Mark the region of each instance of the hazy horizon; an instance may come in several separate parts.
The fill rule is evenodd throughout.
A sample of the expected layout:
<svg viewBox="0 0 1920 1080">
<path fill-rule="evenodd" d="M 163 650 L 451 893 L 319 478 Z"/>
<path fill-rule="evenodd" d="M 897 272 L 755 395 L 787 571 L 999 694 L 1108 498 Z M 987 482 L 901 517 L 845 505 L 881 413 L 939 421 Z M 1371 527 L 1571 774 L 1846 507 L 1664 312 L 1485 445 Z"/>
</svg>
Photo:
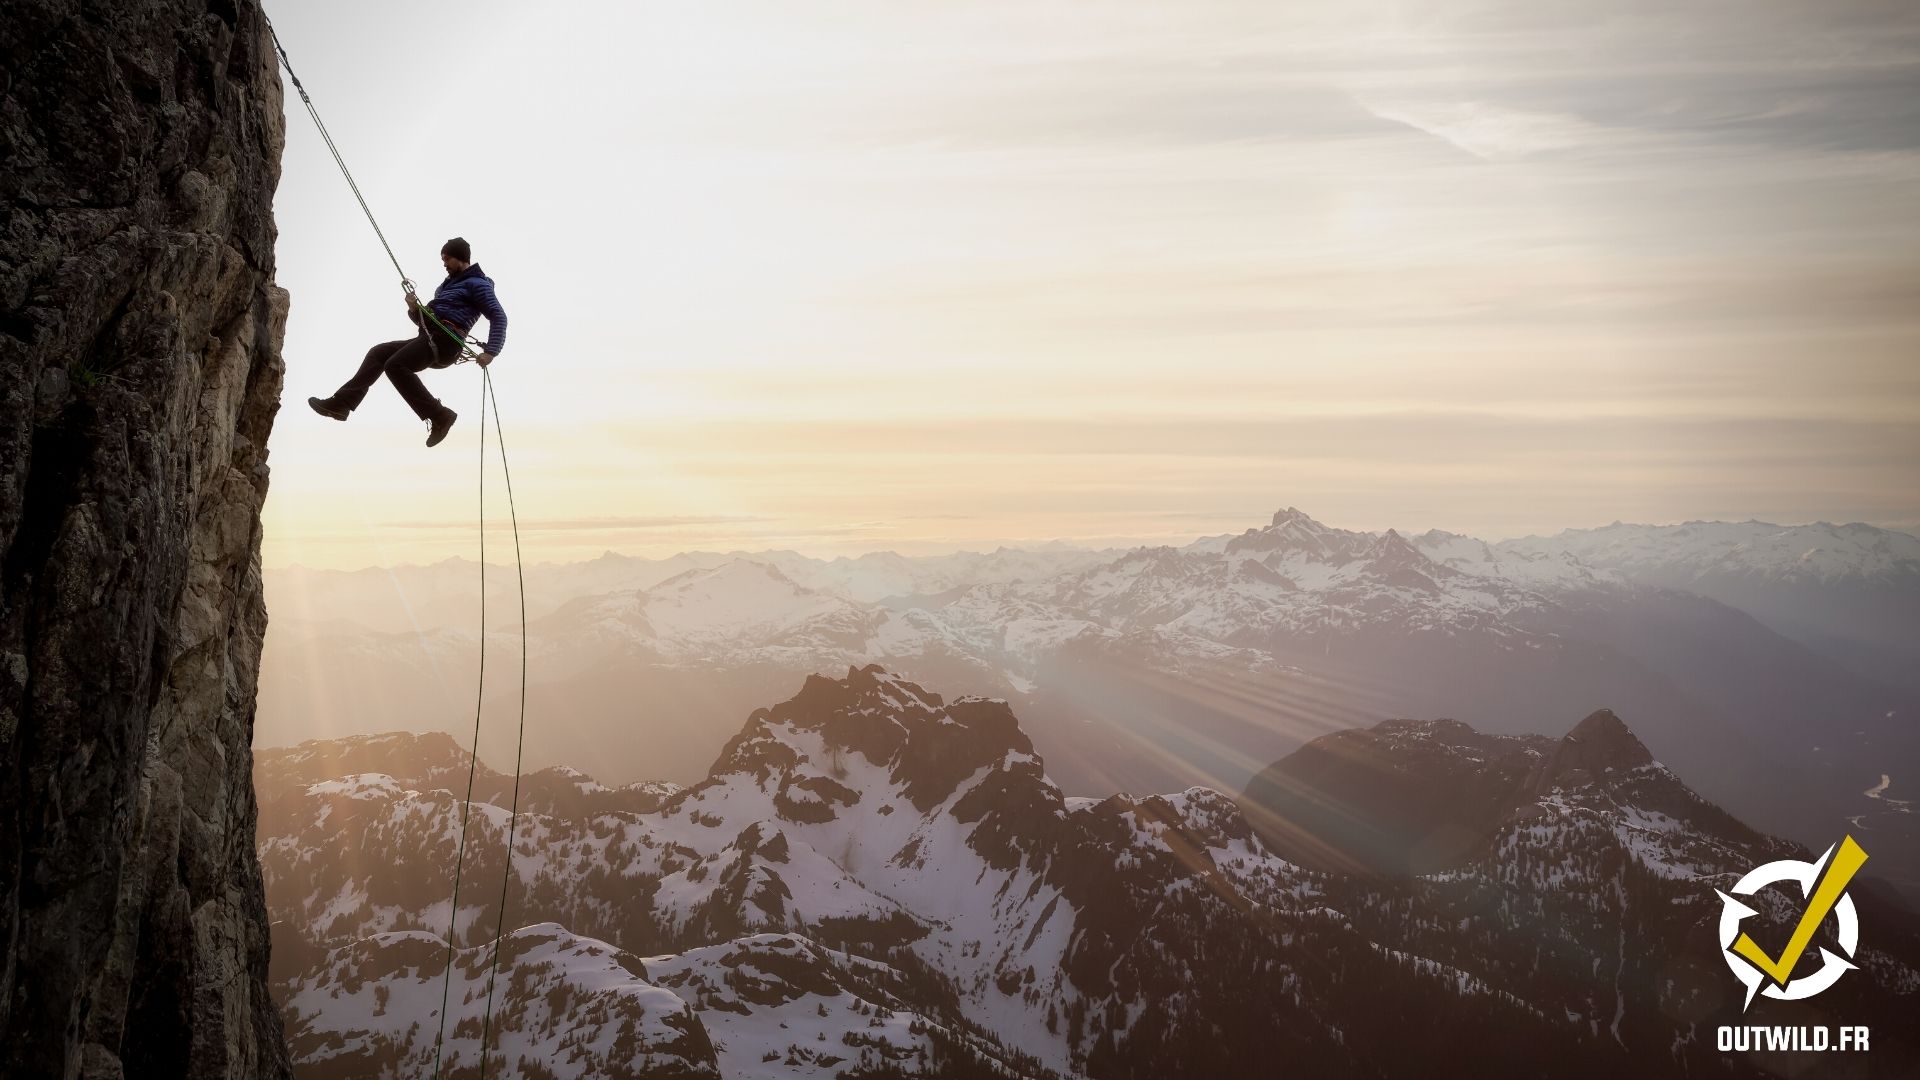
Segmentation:
<svg viewBox="0 0 1920 1080">
<path fill-rule="evenodd" d="M 1067 547 L 1093 551 L 1144 546 L 1180 546 L 1219 535 L 1235 535 L 1270 522 L 1273 510 L 1249 524 L 1192 533 L 1170 533 L 1156 536 L 988 538 L 965 545 L 929 541 L 909 551 L 895 547 L 859 549 L 810 545 L 657 548 L 653 550 L 622 550 L 610 548 L 566 558 L 526 559 L 526 565 L 570 565 L 609 556 L 657 561 L 700 554 L 749 556 L 773 552 L 789 552 L 808 558 L 827 560 L 889 554 L 912 558 L 934 557 L 970 553 L 986 554 L 998 549 L 1037 550 L 1048 547 Z M 1504 536 L 1485 535 L 1437 526 L 1410 526 L 1395 524 L 1365 527 L 1324 520 L 1307 508 L 1300 510 L 1324 525 L 1348 531 L 1378 533 L 1391 529 L 1408 536 L 1426 533 L 1430 528 L 1492 543 L 1619 525 L 1658 528 L 1695 524 L 1745 524 L 1754 522 L 1785 528 L 1825 525 L 1840 527 L 1859 524 L 1919 537 L 1920 530 L 1870 522 L 1820 520 L 1795 522 L 1693 518 L 1654 522 L 1621 519 Z M 296 562 L 262 564 L 265 570 L 339 570 L 392 569 L 476 560 L 477 551 L 451 552 L 429 560 L 356 565 L 319 565 Z M 487 560 L 490 565 L 512 565 L 512 526 L 503 520 L 489 522 Z M 521 523 L 523 548 L 527 531 L 540 531 L 537 523 Z M 467 531 L 471 542 L 474 531 L 469 525 Z"/>
</svg>

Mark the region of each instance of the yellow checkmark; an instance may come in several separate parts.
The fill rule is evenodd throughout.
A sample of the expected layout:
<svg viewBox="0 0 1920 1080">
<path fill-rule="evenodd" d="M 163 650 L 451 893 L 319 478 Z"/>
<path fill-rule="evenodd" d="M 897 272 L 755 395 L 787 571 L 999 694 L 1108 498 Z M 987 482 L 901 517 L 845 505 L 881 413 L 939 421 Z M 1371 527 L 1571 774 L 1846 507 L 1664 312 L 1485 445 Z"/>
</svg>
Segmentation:
<svg viewBox="0 0 1920 1080">
<path fill-rule="evenodd" d="M 1836 851 L 1797 926 L 1778 960 L 1772 958 L 1749 936 L 1743 932 L 1732 946 L 1732 951 L 1756 966 L 1781 988 L 1786 986 L 1796 965 L 1829 912 L 1842 896 L 1853 877 L 1867 860 L 1868 854 L 1848 835 Z"/>
</svg>

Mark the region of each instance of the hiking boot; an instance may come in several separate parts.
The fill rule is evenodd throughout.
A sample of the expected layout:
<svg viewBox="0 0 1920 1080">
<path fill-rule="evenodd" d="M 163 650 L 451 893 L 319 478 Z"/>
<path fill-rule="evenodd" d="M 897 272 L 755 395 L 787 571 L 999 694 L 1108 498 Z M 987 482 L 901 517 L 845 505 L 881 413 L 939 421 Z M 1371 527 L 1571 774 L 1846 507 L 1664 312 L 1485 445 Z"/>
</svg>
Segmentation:
<svg viewBox="0 0 1920 1080">
<path fill-rule="evenodd" d="M 308 403 L 315 412 L 323 416 L 339 421 L 347 421 L 351 410 L 336 403 L 330 398 L 309 397 Z"/>
<path fill-rule="evenodd" d="M 455 410 L 443 406 L 438 414 L 432 419 L 430 432 L 425 445 L 431 447 L 436 445 L 443 441 L 457 418 Z"/>
</svg>

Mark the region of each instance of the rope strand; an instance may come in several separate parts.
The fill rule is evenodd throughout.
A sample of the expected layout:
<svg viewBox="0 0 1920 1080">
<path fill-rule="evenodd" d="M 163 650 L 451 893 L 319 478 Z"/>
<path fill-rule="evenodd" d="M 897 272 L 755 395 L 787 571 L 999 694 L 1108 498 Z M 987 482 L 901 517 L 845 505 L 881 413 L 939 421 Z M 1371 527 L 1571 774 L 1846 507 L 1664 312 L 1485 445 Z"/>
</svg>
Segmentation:
<svg viewBox="0 0 1920 1080">
<path fill-rule="evenodd" d="M 475 723 L 466 793 L 464 798 L 449 920 L 447 962 L 443 980 L 443 997 L 435 1046 L 435 1077 L 440 1076 L 450 998 L 451 970 L 454 958 L 459 894 L 478 758 L 477 754 L 483 711 L 486 644 L 486 588 L 485 523 L 486 427 L 484 421 L 490 384 L 483 379 L 479 441 L 480 447 L 478 497 L 479 523 L 480 629 Z M 482 1068 L 484 1072 L 485 1040 L 482 1036 Z"/>
<path fill-rule="evenodd" d="M 307 91 L 291 65 L 290 59 L 271 23 L 266 21 L 276 51 L 325 145 L 374 231 L 407 292 L 417 296 L 416 287 L 405 272 L 372 212 L 369 205 Z M 432 325 L 461 346 L 461 362 L 472 358 L 472 348 L 479 343 L 454 331 L 440 320 L 430 308 L 422 304 L 419 309 Z"/>
<path fill-rule="evenodd" d="M 528 665 L 524 576 L 509 466 L 496 394 L 492 391 L 490 371 L 482 367 L 483 396 L 490 401 L 513 529 L 521 621 L 520 718 L 506 851 L 506 867 L 503 875 L 483 1020 L 480 1080 L 485 1080 L 486 1072 L 485 1050 L 490 1030 L 491 1010 L 499 960 L 500 942 L 507 916 L 508 888 L 513 876 L 512 866 L 524 745 Z M 486 416 L 484 410 L 479 420 L 484 429 Z"/>
<path fill-rule="evenodd" d="M 485 476 L 486 472 L 486 418 L 490 405 L 503 470 L 513 533 L 520 612 L 521 677 L 517 742 L 506 856 L 488 980 L 480 1049 L 479 1075 L 484 1080 L 501 940 L 505 928 L 517 823 L 520 776 L 523 766 L 528 664 L 527 627 L 523 561 L 502 424 L 489 370 L 482 366 L 482 403 L 479 421 L 480 476 L 478 486 L 480 568 L 480 625 L 475 727 L 454 872 L 447 938 L 448 951 L 434 1055 L 434 1077 L 439 1078 L 442 1072 L 450 999 L 451 971 L 455 954 L 460 891 L 478 761 L 477 754 L 483 719 L 486 636 Z M 402 282 L 404 290 L 417 301 L 417 291 L 399 261 L 312 100 L 295 71 L 269 19 L 266 24 L 276 52 L 323 141 L 350 188 Z M 416 304 L 425 320 L 460 346 L 460 361 L 472 359 L 478 343 L 452 330 L 425 304 Z"/>
<path fill-rule="evenodd" d="M 295 72 L 270 20 L 266 20 L 270 35 L 279 58 L 300 96 L 320 135 L 390 259 L 403 281 L 408 281 L 405 273 L 346 164 L 343 157 L 319 115 L 309 95 Z"/>
</svg>

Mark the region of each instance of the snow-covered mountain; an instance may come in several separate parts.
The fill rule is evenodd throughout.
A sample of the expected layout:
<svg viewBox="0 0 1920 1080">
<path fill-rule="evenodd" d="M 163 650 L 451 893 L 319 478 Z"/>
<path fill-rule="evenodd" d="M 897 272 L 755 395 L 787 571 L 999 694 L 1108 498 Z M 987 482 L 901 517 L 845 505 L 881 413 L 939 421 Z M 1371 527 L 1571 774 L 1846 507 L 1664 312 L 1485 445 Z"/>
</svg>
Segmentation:
<svg viewBox="0 0 1920 1080">
<path fill-rule="evenodd" d="M 938 593 L 964 586 L 1038 579 L 1110 559 L 1118 553 L 1054 543 L 1037 547 L 914 557 L 879 551 L 855 557 L 813 558 L 789 550 L 685 552 L 660 560 L 608 552 L 596 559 L 564 564 L 540 563 L 525 567 L 528 613 L 539 619 L 578 599 L 646 590 L 690 571 L 711 569 L 742 560 L 770 566 L 806 589 L 863 603 Z M 263 575 L 268 601 L 277 618 L 301 628 L 339 623 L 383 633 L 404 633 L 441 628 L 469 628 L 476 623 L 480 596 L 479 565 L 471 559 L 451 558 L 430 564 L 345 571 L 294 566 L 267 570 Z M 513 564 L 489 563 L 489 620 L 502 626 L 518 617 L 519 601 Z"/>
<path fill-rule="evenodd" d="M 1539 557 L 1571 556 L 1590 567 L 1619 571 L 1623 576 L 1675 584 L 1719 576 L 1738 576 L 1777 582 L 1836 584 L 1847 583 L 1910 584 L 1920 577 L 1920 537 L 1861 523 L 1785 525 L 1754 521 L 1740 523 L 1695 521 L 1672 525 L 1642 525 L 1619 523 L 1592 529 L 1569 529 L 1551 537 L 1531 536 L 1497 544 L 1502 552 Z"/>
<path fill-rule="evenodd" d="M 892 556 L 826 562 L 784 553 L 702 560 L 644 587 L 578 597 L 533 620 L 529 708 L 539 717 L 528 751 L 536 764 L 591 760 L 612 779 L 699 777 L 737 716 L 804 675 L 878 663 L 917 680 L 1015 701 L 1056 775 L 1079 791 L 1164 790 L 1199 784 L 1237 791 L 1268 763 L 1322 734 L 1399 715 L 1470 715 L 1486 730 L 1516 734 L 1585 702 L 1606 702 L 1624 714 L 1709 796 L 1763 827 L 1811 843 L 1847 817 L 1883 808 L 1861 803 L 1883 772 L 1904 785 L 1920 768 L 1919 699 L 1775 632 L 1733 606 L 1587 562 L 1579 553 L 1430 532 L 1412 537 L 1334 529 L 1289 506 L 1261 527 L 1188 545 L 1103 554 L 1067 549 L 905 560 Z M 260 741 L 269 746 L 293 731 L 388 730 L 461 730 L 470 725 L 480 642 L 471 628 L 376 634 L 334 624 L 269 637 L 262 674 Z M 495 658 L 517 652 L 518 621 L 492 621 L 488 639 Z M 488 730 L 503 730 L 512 698 L 494 695 Z M 1903 847 L 1920 883 L 1920 836 Z M 639 725 L 651 733 L 644 744 L 618 735 Z"/>
<path fill-rule="evenodd" d="M 857 602 L 799 585 L 772 564 L 736 557 L 714 567 L 688 570 L 642 591 L 590 597 L 573 602 L 535 628 L 542 640 L 567 651 L 636 645 L 668 659 L 701 659 L 722 657 L 741 662 L 754 650 L 765 650 L 775 656 L 794 650 L 810 661 L 816 648 L 834 649 L 844 643 L 866 641 L 881 614 Z"/>
<path fill-rule="evenodd" d="M 948 555 L 907 557 L 888 551 L 822 561 L 797 559 L 781 564 L 783 571 L 809 587 L 867 603 L 934 595 L 964 587 L 1036 580 L 1069 572 L 1112 559 L 1119 552 L 1050 544 L 1029 550 L 1001 547 L 990 553 L 959 552 Z"/>
<path fill-rule="evenodd" d="M 1392 720 L 1319 738 L 1266 769 L 1249 784 L 1241 803 L 1271 848 L 1299 864 L 1360 873 L 1431 874 L 1456 866 L 1514 821 L 1584 818 L 1602 821 L 1650 868 L 1697 877 L 1738 862 L 1768 845 L 1766 839 L 1690 790 L 1608 709 L 1584 719 L 1563 737 L 1484 734 L 1457 720 Z"/>
<path fill-rule="evenodd" d="M 1531 1075 L 1548 1059 L 1565 1075 L 1757 1075 L 1759 1063 L 1718 1056 L 1707 1031 L 1740 1014 L 1736 988 L 1717 963 L 1715 886 L 1795 848 L 1753 833 L 1691 794 L 1621 727 L 1528 744 L 1546 760 L 1480 841 L 1425 878 L 1379 879 L 1308 870 L 1275 854 L 1228 797 L 1202 787 L 1154 797 L 1066 798 L 1003 700 L 942 697 L 874 666 L 807 680 L 797 696 L 750 716 L 698 785 L 632 790 L 624 807 L 566 799 L 608 793 L 578 772 L 549 773 L 536 809 L 523 808 L 504 913 L 506 779 L 480 769 L 452 972 L 449 1056 L 476 1068 L 494 927 L 513 928 L 502 947 L 488 1052 L 521 1076 L 911 1076 L 1266 1077 L 1280 1061 L 1306 1075 L 1405 1075 L 1462 1054 L 1484 1075 Z M 417 1076 L 434 1053 L 458 824 L 464 753 L 443 736 L 381 736 L 259 752 L 260 851 L 275 930 L 274 972 L 302 1076 Z M 1861 969 L 1824 1003 L 1891 1040 L 1874 1067 L 1913 1068 L 1898 1018 L 1920 1000 L 1913 922 L 1867 899 Z M 1465 758 L 1478 743 L 1459 737 L 1437 752 Z M 1766 1003 L 1777 1023 L 1798 1015 L 1789 1003 Z"/>
<path fill-rule="evenodd" d="M 1920 537 L 1859 523 L 1794 525 L 1698 521 L 1666 526 L 1622 524 L 1504 542 L 1497 547 L 1504 552 L 1535 557 L 1573 559 L 1637 583 L 1689 591 L 1746 611 L 1781 633 L 1850 668 L 1913 696 L 1920 696 Z"/>
<path fill-rule="evenodd" d="M 325 960 L 285 984 L 289 1034 L 303 1080 L 431 1075 L 437 1052 L 447 1077 L 479 1075 L 484 1035 L 490 1075 L 531 1078 L 585 1077 L 648 1080 L 768 1080 L 888 1075 L 1019 1075 L 1013 1057 L 987 1039 L 947 1028 L 911 1010 L 888 988 L 900 979 L 888 966 L 790 934 L 756 934 L 668 956 L 642 958 L 548 922 L 504 934 L 497 968 L 489 944 L 457 949 L 450 957 L 444 939 L 418 930 L 378 934 L 328 952 Z M 447 1039 L 438 1045 L 437 1013 L 444 994 L 452 1012 Z"/>
</svg>

